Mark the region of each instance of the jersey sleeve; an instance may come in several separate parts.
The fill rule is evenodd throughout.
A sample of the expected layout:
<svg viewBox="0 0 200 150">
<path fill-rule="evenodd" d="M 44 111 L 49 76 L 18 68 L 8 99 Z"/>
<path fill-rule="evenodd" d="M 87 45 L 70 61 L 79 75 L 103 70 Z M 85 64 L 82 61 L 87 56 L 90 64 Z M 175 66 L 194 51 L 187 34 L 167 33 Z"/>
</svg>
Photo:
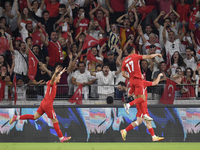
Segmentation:
<svg viewBox="0 0 200 150">
<path fill-rule="evenodd" d="M 153 82 L 143 80 L 143 83 L 144 87 L 152 86 L 153 84 Z"/>
<path fill-rule="evenodd" d="M 142 55 L 137 55 L 137 59 L 140 60 L 142 60 L 142 58 L 143 60 Z"/>
</svg>

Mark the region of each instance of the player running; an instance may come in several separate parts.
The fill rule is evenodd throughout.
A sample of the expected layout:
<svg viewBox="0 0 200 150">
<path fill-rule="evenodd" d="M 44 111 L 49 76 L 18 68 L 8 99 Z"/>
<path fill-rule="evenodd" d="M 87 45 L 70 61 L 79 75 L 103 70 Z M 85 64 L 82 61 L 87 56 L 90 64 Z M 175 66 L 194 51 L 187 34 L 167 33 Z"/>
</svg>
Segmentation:
<svg viewBox="0 0 200 150">
<path fill-rule="evenodd" d="M 60 68 L 58 66 L 55 70 L 55 72 L 52 77 L 50 81 L 47 82 L 47 88 L 46 92 L 45 97 L 42 101 L 39 107 L 34 115 L 29 114 L 18 116 L 14 115 L 12 119 L 10 120 L 10 124 L 11 124 L 17 120 L 24 120 L 28 119 L 35 120 L 39 118 L 45 113 L 46 113 L 49 118 L 50 118 L 53 123 L 54 128 L 61 142 L 67 141 L 71 139 L 71 137 L 67 137 L 63 136 L 63 135 L 60 129 L 58 120 L 57 119 L 55 112 L 53 108 L 53 104 L 55 96 L 56 96 L 57 86 L 56 84 L 59 83 L 62 73 L 66 71 L 66 68 L 65 68 L 60 72 L 59 73 Z"/>
<path fill-rule="evenodd" d="M 129 114 L 129 110 L 130 106 L 142 103 L 145 101 L 144 87 L 143 84 L 142 76 L 139 63 L 139 60 L 145 59 L 149 59 L 153 58 L 157 56 L 162 57 L 162 55 L 160 54 L 145 55 L 141 55 L 135 54 L 135 50 L 134 47 L 130 46 L 127 49 L 128 54 L 129 54 L 125 59 L 122 64 L 122 76 L 129 80 L 130 84 L 130 88 L 135 89 L 134 95 L 135 93 L 136 99 L 130 103 L 124 104 L 125 111 L 126 109 L 127 114 Z M 142 111 L 144 120 L 152 121 L 153 119 L 146 114 L 145 113 L 144 109 L 142 106 Z M 129 78 L 125 73 L 126 70 L 129 74 Z"/>
<path fill-rule="evenodd" d="M 155 81 L 151 82 L 143 80 L 143 82 L 145 93 L 145 97 L 146 101 L 142 103 L 136 105 L 137 111 L 137 115 L 136 113 L 137 120 L 131 123 L 126 129 L 122 129 L 120 132 L 123 140 L 126 140 L 127 132 L 131 130 L 137 126 L 139 126 L 143 121 L 143 114 L 141 110 L 141 107 L 143 107 L 145 111 L 146 114 L 149 115 L 147 107 L 147 87 L 149 86 L 153 86 L 158 85 L 159 81 L 160 81 L 160 77 L 164 75 L 161 73 L 160 73 Z M 120 92 L 126 93 L 127 97 L 129 100 L 127 101 L 131 101 L 133 99 L 134 93 L 134 89 L 133 89 L 126 87 L 125 83 L 123 82 L 119 82 L 118 84 L 118 88 Z M 152 141 L 160 141 L 164 139 L 164 137 L 160 137 L 155 135 L 154 131 L 151 125 L 151 123 L 150 121 L 146 121 L 146 125 L 148 130 L 152 137 Z"/>
</svg>

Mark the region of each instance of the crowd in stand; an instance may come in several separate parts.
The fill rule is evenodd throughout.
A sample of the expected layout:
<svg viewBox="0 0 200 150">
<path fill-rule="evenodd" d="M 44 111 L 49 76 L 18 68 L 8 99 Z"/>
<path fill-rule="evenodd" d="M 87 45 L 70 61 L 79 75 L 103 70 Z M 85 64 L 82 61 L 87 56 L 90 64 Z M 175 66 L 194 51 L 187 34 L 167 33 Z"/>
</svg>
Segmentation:
<svg viewBox="0 0 200 150">
<path fill-rule="evenodd" d="M 36 97 L 41 100 L 44 96 L 45 90 L 44 86 L 51 76 L 57 66 L 63 67 L 67 67 L 67 72 L 63 73 L 59 85 L 68 85 L 58 87 L 57 95 L 61 97 L 71 97 L 81 83 L 83 86 L 82 91 L 84 99 L 105 99 L 109 96 L 121 100 L 123 95 L 115 86 L 121 81 L 129 84 L 121 74 L 121 67 L 123 59 L 128 55 L 126 50 L 129 46 L 133 46 L 138 54 L 143 55 L 148 55 L 157 53 L 162 54 L 162 58 L 156 57 L 152 59 L 140 61 L 141 71 L 146 81 L 154 81 L 161 72 L 164 75 L 156 88 L 148 88 L 150 99 L 158 99 L 162 94 L 167 78 L 171 78 L 179 84 L 176 90 L 176 98 L 185 97 L 200 97 L 200 87 L 195 84 L 199 84 L 200 66 L 200 0 L 96 0 L 0 0 L 0 79 L 5 82 L 8 87 L 8 97 L 11 97 L 13 92 L 13 78 L 16 73 L 18 98 L 23 100 L 27 97 Z M 28 78 L 28 73 L 29 69 L 28 64 L 29 49 L 32 51 L 39 61 L 36 75 L 33 81 Z M 85 49 L 81 49 L 88 35 L 97 40 L 108 38 L 104 43 Z M 87 56 L 90 52 L 95 57 L 95 61 L 88 60 Z M 180 84 L 187 84 L 183 86 Z"/>
</svg>

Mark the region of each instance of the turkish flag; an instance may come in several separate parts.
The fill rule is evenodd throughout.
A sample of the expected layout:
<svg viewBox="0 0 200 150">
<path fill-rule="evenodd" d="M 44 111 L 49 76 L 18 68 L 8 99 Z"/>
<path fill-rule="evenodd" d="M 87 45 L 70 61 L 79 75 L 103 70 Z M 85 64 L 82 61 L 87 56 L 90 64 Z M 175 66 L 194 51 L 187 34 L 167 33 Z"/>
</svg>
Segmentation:
<svg viewBox="0 0 200 150">
<path fill-rule="evenodd" d="M 73 95 L 69 100 L 70 103 L 74 103 L 74 102 L 79 105 L 80 104 L 82 104 L 82 89 L 83 85 L 81 84 L 80 83 L 79 87 L 78 87 Z"/>
<path fill-rule="evenodd" d="M 15 74 L 13 82 L 14 87 L 15 91 L 15 94 L 14 92 L 15 99 L 14 103 L 16 106 L 17 96 L 17 91 L 16 86 L 17 88 L 17 83 L 16 74 Z"/>
<path fill-rule="evenodd" d="M 27 5 L 27 0 L 19 0 L 19 6 L 21 13 L 25 7 L 29 7 Z M 14 5 L 14 4 L 13 3 L 13 5 Z"/>
<path fill-rule="evenodd" d="M 89 50 L 87 54 L 87 60 L 96 62 L 97 64 L 98 62 L 98 61 L 95 56 L 91 53 L 91 50 Z"/>
<path fill-rule="evenodd" d="M 33 81 L 35 78 L 35 76 L 37 72 L 37 66 L 39 61 L 38 60 L 31 50 L 29 48 L 29 64 L 28 75 L 29 79 Z"/>
<path fill-rule="evenodd" d="M 9 50 L 9 43 L 7 39 L 8 38 L 0 37 L 0 54 L 4 53 L 6 50 Z"/>
<path fill-rule="evenodd" d="M 33 45 L 37 45 L 41 47 L 43 46 L 43 44 L 41 40 L 40 35 L 39 29 L 38 29 L 31 35 L 33 39 Z M 43 32 L 42 33 L 43 37 L 46 38 L 46 34 L 43 28 L 41 28 Z"/>
<path fill-rule="evenodd" d="M 101 46 L 106 42 L 108 41 L 108 38 L 104 38 L 99 40 L 99 45 Z"/>
<path fill-rule="evenodd" d="M 153 6 L 140 6 L 142 7 L 138 7 L 138 11 L 141 15 L 142 13 L 142 19 L 141 22 L 147 15 L 147 14 L 151 12 L 155 7 Z"/>
<path fill-rule="evenodd" d="M 1 101 L 4 97 L 4 93 L 5 83 L 4 81 L 0 79 L 0 103 Z"/>
<path fill-rule="evenodd" d="M 82 50 L 89 48 L 90 48 L 99 44 L 99 41 L 91 36 L 87 34 L 87 35 L 84 41 L 82 48 Z"/>
<path fill-rule="evenodd" d="M 173 104 L 175 96 L 176 86 L 176 82 L 168 78 L 167 77 L 166 84 L 164 91 L 160 100 L 160 103 L 165 104 Z"/>
<path fill-rule="evenodd" d="M 170 60 L 169 52 L 167 54 L 166 65 L 166 69 L 167 71 L 170 67 L 170 63 L 171 65 Z"/>
</svg>

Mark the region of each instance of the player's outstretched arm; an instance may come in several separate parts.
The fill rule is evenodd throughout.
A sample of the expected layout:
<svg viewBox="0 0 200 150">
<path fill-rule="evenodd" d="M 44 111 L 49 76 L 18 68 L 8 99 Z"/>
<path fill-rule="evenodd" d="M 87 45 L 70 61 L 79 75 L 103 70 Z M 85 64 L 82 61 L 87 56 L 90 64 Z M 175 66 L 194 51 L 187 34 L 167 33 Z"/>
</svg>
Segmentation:
<svg viewBox="0 0 200 150">
<path fill-rule="evenodd" d="M 156 79 L 156 80 L 153 81 L 152 86 L 155 86 L 159 84 L 157 83 L 159 83 L 161 78 L 163 75 L 161 72 Z"/>
<path fill-rule="evenodd" d="M 127 79 L 129 79 L 129 78 L 125 73 L 125 71 L 122 71 L 122 76 Z"/>
<path fill-rule="evenodd" d="M 157 56 L 161 58 L 163 56 L 160 54 L 153 54 L 149 55 L 142 55 L 142 59 L 151 59 Z"/>
</svg>

